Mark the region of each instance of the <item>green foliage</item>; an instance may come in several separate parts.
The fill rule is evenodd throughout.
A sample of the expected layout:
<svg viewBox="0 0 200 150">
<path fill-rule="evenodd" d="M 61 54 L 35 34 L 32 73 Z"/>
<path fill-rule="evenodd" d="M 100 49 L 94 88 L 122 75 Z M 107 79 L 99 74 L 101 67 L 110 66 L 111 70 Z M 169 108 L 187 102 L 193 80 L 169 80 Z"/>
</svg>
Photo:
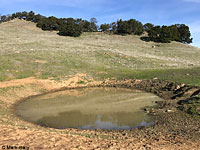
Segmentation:
<svg viewBox="0 0 200 150">
<path fill-rule="evenodd" d="M 27 15 L 27 21 L 32 21 L 34 19 L 35 13 L 32 11 L 30 11 Z"/>
<path fill-rule="evenodd" d="M 161 30 L 160 31 L 159 38 L 160 42 L 165 43 L 170 43 L 171 38 L 170 35 L 170 29 L 166 26 L 162 26 Z"/>
<path fill-rule="evenodd" d="M 114 22 L 110 24 L 111 31 L 114 33 L 117 33 L 117 24 L 118 23 Z"/>
<path fill-rule="evenodd" d="M 82 31 L 83 32 L 97 32 L 98 28 L 97 24 L 96 26 L 97 21 L 96 18 L 92 18 L 91 17 L 90 22 L 86 20 L 83 20 L 80 18 L 75 20 L 76 24 L 79 24 Z"/>
<path fill-rule="evenodd" d="M 40 19 L 41 20 L 37 23 L 37 27 L 39 27 L 43 30 L 50 30 L 48 31 L 55 30 L 59 30 L 60 26 L 62 23 L 62 21 L 57 18 L 56 18 L 52 16 L 51 17 Z"/>
<path fill-rule="evenodd" d="M 110 25 L 108 24 L 102 24 L 100 27 L 101 31 L 103 31 L 104 32 L 109 30 L 110 29 Z"/>
<path fill-rule="evenodd" d="M 128 23 L 126 21 L 122 21 L 121 18 L 118 22 L 117 20 L 117 33 L 122 34 L 128 34 Z M 129 34 L 130 34 L 130 33 L 129 32 Z"/>
<path fill-rule="evenodd" d="M 159 26 L 154 26 L 156 27 L 152 27 L 149 31 L 148 29 L 148 34 L 150 38 L 154 41 L 158 41 L 160 35 L 161 29 L 161 27 Z"/>
<path fill-rule="evenodd" d="M 190 106 L 187 111 L 188 113 L 194 115 L 198 113 L 195 106 L 192 107 Z"/>
<path fill-rule="evenodd" d="M 169 35 L 170 33 L 170 40 L 172 41 L 176 41 L 180 42 L 180 34 L 176 25 L 172 25 L 167 28 L 171 31 L 170 32 Z"/>
<path fill-rule="evenodd" d="M 167 43 L 171 41 L 176 41 L 184 43 L 192 43 L 191 33 L 190 32 L 189 27 L 184 24 L 179 24 L 168 26 L 155 26 L 150 23 L 146 23 L 143 27 L 142 23 L 134 19 L 129 19 L 131 20 L 124 21 L 120 19 L 116 22 L 114 22 L 110 24 L 103 24 L 100 26 L 100 30 L 103 31 L 108 31 L 108 30 L 116 34 L 121 34 L 123 35 L 128 34 L 141 35 L 145 31 L 147 32 L 149 37 L 145 38 L 140 38 L 149 41 L 153 41 L 158 42 Z M 15 18 L 22 19 L 29 21 L 35 22 L 40 29 L 50 31 L 54 30 L 59 31 L 59 35 L 78 36 L 83 32 L 96 32 L 98 31 L 97 20 L 96 18 L 91 18 L 90 21 L 80 19 L 67 18 L 61 19 L 63 18 L 57 18 L 52 16 L 47 18 L 39 14 L 35 15 L 36 14 L 32 11 L 28 12 L 24 11 L 22 12 L 18 12 L 14 13 L 11 15 L 4 15 L 0 17 L 0 23 L 8 21 Z M 72 23 L 67 23 L 70 22 Z M 65 29 L 68 28 L 70 29 Z"/>
<path fill-rule="evenodd" d="M 81 80 L 81 81 L 78 82 L 78 84 L 85 84 L 85 82 Z"/>
<path fill-rule="evenodd" d="M 145 25 L 143 26 L 145 31 L 147 32 L 153 28 L 154 26 L 154 25 L 150 23 L 145 23 L 147 24 L 143 24 Z"/>
<path fill-rule="evenodd" d="M 64 36 L 70 36 L 77 37 L 81 35 L 82 31 L 80 27 L 81 26 L 77 24 L 73 21 L 68 21 L 65 23 L 63 23 L 59 30 L 59 33 L 57 34 Z"/>
<path fill-rule="evenodd" d="M 128 20 L 129 28 L 131 29 L 129 29 L 131 33 L 133 33 L 135 35 L 141 35 L 144 31 L 144 29 L 142 23 L 133 19 L 129 19 L 131 20 Z"/>
<path fill-rule="evenodd" d="M 80 17 L 79 19 L 75 20 L 76 24 L 79 24 L 81 29 L 82 29 L 82 32 L 91 32 L 90 26 L 90 22 L 86 20 L 82 20 Z"/>
<path fill-rule="evenodd" d="M 180 110 L 188 113 L 192 115 L 200 115 L 200 110 L 199 112 L 200 104 L 200 97 L 196 96 L 197 97 L 192 97 L 188 99 L 177 102 L 182 106 L 179 106 L 179 108 Z"/>
<path fill-rule="evenodd" d="M 7 16 L 5 15 L 1 16 L 0 17 L 0 22 L 6 22 L 7 20 Z"/>
<path fill-rule="evenodd" d="M 39 14 L 38 14 L 34 16 L 32 21 L 35 23 L 39 23 L 44 17 L 45 19 L 45 17 Z"/>
<path fill-rule="evenodd" d="M 118 22 L 117 20 L 117 33 L 120 34 L 128 34 L 141 35 L 144 31 L 144 29 L 142 23 L 133 19 L 131 19 L 127 21 L 122 21 L 121 18 Z"/>
<path fill-rule="evenodd" d="M 28 15 L 29 14 L 25 11 L 21 12 L 16 12 L 15 14 L 15 18 L 21 19 L 25 19 L 26 20 Z M 14 14 L 13 13 L 13 15 L 14 15 Z"/>
<path fill-rule="evenodd" d="M 145 28 L 148 33 L 149 39 L 150 40 L 157 42 L 168 43 L 171 41 L 176 41 L 189 44 L 190 43 L 192 42 L 192 38 L 190 38 L 191 34 L 190 35 L 189 27 L 183 24 L 179 25 L 180 24 L 168 26 L 161 26 L 163 27 L 157 26 L 153 27 L 149 24 L 146 24 Z"/>
<path fill-rule="evenodd" d="M 191 34 L 189 28 L 189 27 L 184 24 L 178 24 L 176 25 L 180 34 L 180 42 L 185 43 L 189 43 L 187 44 L 192 43 L 192 40 L 194 39 L 190 38 Z"/>
<path fill-rule="evenodd" d="M 90 23 L 90 22 L 86 20 L 87 21 L 83 21 L 82 26 L 82 31 L 85 32 L 91 32 Z"/>
<path fill-rule="evenodd" d="M 97 32 L 98 28 L 97 24 L 96 26 L 97 22 L 97 19 L 95 18 L 91 18 L 90 21 L 90 28 L 91 32 Z"/>
<path fill-rule="evenodd" d="M 35 15 L 36 14 L 32 11 L 28 12 L 24 11 L 22 12 L 18 12 L 14 13 L 10 16 L 5 16 L 5 15 L 0 17 L 0 23 L 3 22 L 5 22 L 15 18 L 22 19 L 36 23 L 36 26 L 42 29 L 42 30 L 53 31 L 51 30 L 58 31 L 59 31 L 58 35 L 71 36 L 76 37 L 81 35 L 82 32 L 94 32 L 98 31 L 98 26 L 96 25 L 97 21 L 96 18 L 92 18 L 91 17 L 90 22 L 86 20 L 69 18 L 57 18 L 53 16 L 49 17 L 48 18 L 39 14 Z"/>
</svg>

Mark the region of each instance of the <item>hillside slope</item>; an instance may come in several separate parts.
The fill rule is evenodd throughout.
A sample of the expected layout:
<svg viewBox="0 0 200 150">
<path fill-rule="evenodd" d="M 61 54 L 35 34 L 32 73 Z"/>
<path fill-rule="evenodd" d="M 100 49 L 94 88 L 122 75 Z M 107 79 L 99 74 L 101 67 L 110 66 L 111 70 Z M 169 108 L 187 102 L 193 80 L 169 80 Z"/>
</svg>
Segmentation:
<svg viewBox="0 0 200 150">
<path fill-rule="evenodd" d="M 61 78 L 68 75 L 72 75 L 79 72 L 86 73 L 92 76 L 100 76 L 108 74 L 112 71 L 117 72 L 121 72 L 151 69 L 172 69 L 181 68 L 200 67 L 200 49 L 189 45 L 173 42 L 169 44 L 165 44 L 141 41 L 139 36 L 130 35 L 126 36 L 114 35 L 110 35 L 102 33 L 85 33 L 80 37 L 76 38 L 59 36 L 56 32 L 43 31 L 36 27 L 34 23 L 16 19 L 9 22 L 0 24 L 0 81 L 18 78 L 23 78 L 31 76 L 42 78 L 52 77 Z"/>
<path fill-rule="evenodd" d="M 186 85 L 189 84 L 200 86 L 200 49 L 187 45 L 175 42 L 168 44 L 164 44 L 141 41 L 139 36 L 129 36 L 109 35 L 102 33 L 84 33 L 80 38 L 63 37 L 56 34 L 56 32 L 45 32 L 36 27 L 34 23 L 21 20 L 12 20 L 12 21 L 0 24 L 0 82 L 0 101 L 0 145 L 7 147 L 21 146 L 30 147 L 30 149 L 103 149 L 179 149 L 189 150 L 198 149 L 200 144 L 199 137 L 200 122 L 198 118 L 177 110 L 177 101 L 181 99 L 180 102 L 184 104 L 183 110 L 189 112 L 196 113 L 200 110 L 197 98 L 199 94 L 200 88 Z M 106 86 L 110 86 L 118 88 L 128 88 L 133 89 L 137 88 L 151 92 L 165 99 L 158 105 L 158 109 L 146 108 L 146 112 L 155 114 L 156 120 L 154 125 L 131 130 L 108 131 L 104 130 L 81 130 L 72 128 L 63 130 L 43 127 L 28 122 L 16 115 L 16 105 L 30 97 L 47 93 L 55 92 L 54 96 L 60 93 L 56 91 L 72 88 L 88 87 L 91 86 L 97 87 Z M 70 94 L 79 96 L 79 92 L 84 93 L 83 91 L 69 90 Z M 136 80 L 139 79 L 149 79 L 156 78 L 175 81 L 173 82 L 158 80 Z M 108 78 L 127 79 L 131 80 L 113 80 Z M 189 97 L 187 105 L 184 99 Z M 138 99 L 136 97 L 133 102 Z M 82 106 L 87 108 L 87 105 Z M 126 109 L 122 107 L 121 110 Z"/>
</svg>

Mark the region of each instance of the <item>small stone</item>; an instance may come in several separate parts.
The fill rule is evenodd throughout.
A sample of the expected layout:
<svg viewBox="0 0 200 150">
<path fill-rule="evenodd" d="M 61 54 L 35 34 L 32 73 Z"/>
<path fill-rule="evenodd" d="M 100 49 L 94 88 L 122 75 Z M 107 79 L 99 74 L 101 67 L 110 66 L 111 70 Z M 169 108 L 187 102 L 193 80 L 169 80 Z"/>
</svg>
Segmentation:
<svg viewBox="0 0 200 150">
<path fill-rule="evenodd" d="M 179 85 L 177 85 L 176 90 L 180 89 L 182 87 Z"/>
<path fill-rule="evenodd" d="M 170 109 L 166 110 L 166 112 L 173 112 L 173 110 L 168 110 Z"/>
<path fill-rule="evenodd" d="M 181 87 L 184 87 L 185 85 L 186 84 L 181 84 Z"/>
</svg>

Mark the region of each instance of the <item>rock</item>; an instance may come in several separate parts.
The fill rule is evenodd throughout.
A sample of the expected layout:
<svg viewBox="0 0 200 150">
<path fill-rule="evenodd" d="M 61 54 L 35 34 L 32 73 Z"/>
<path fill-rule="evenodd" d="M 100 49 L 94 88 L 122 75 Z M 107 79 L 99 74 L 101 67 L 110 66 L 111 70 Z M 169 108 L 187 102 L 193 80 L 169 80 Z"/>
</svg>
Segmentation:
<svg viewBox="0 0 200 150">
<path fill-rule="evenodd" d="M 181 84 L 181 87 L 184 87 L 185 85 L 186 84 Z"/>
<path fill-rule="evenodd" d="M 181 88 L 181 86 L 179 85 L 177 85 L 175 90 L 177 90 Z"/>
<path fill-rule="evenodd" d="M 191 97 L 196 96 L 200 96 L 200 89 L 194 92 L 193 93 L 191 96 Z"/>
<path fill-rule="evenodd" d="M 166 112 L 170 113 L 171 112 L 175 112 L 173 110 L 167 109 Z"/>
<path fill-rule="evenodd" d="M 184 92 L 181 93 L 173 96 L 172 95 L 171 99 L 174 99 L 182 97 L 184 94 Z"/>
</svg>

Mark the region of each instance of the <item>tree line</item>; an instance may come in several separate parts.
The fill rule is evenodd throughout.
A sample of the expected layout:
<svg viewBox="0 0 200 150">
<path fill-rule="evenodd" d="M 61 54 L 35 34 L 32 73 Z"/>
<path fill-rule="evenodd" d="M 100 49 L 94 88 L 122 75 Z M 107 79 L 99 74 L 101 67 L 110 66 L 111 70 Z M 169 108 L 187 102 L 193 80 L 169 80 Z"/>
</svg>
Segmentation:
<svg viewBox="0 0 200 150">
<path fill-rule="evenodd" d="M 115 22 L 113 22 L 109 24 L 102 24 L 98 27 L 96 18 L 91 18 L 90 21 L 84 20 L 80 18 L 76 19 L 72 18 L 57 18 L 53 16 L 47 17 L 40 15 L 41 14 L 36 14 L 32 11 L 28 12 L 25 11 L 21 12 L 17 12 L 10 15 L 6 15 L 0 16 L 0 23 L 3 22 L 9 21 L 16 18 L 21 19 L 22 19 L 36 23 L 36 26 L 42 29 L 43 30 L 54 31 L 58 31 L 58 34 L 64 36 L 71 36 L 76 37 L 80 36 L 83 32 L 98 32 L 96 31 L 106 32 L 114 34 L 126 35 L 130 34 L 137 35 L 141 35 L 146 32 L 149 35 L 146 37 L 141 37 L 142 40 L 149 41 L 159 42 L 163 43 L 167 43 L 173 41 L 175 41 L 183 43 L 192 43 L 192 40 L 190 31 L 188 26 L 184 24 L 178 24 L 167 26 L 154 26 L 153 24 L 149 23 L 144 24 L 144 25 L 140 22 L 134 19 L 126 20 L 124 21 L 121 19 Z"/>
<path fill-rule="evenodd" d="M 147 41 L 151 41 L 164 43 L 168 43 L 172 41 L 175 41 L 183 43 L 192 43 L 191 33 L 190 32 L 189 27 L 184 24 L 177 24 L 168 26 L 162 25 L 164 26 L 154 26 L 153 24 L 149 23 L 148 23 L 144 25 L 145 32 L 146 31 L 148 33 L 148 37 L 143 37 L 141 38 Z"/>
</svg>

